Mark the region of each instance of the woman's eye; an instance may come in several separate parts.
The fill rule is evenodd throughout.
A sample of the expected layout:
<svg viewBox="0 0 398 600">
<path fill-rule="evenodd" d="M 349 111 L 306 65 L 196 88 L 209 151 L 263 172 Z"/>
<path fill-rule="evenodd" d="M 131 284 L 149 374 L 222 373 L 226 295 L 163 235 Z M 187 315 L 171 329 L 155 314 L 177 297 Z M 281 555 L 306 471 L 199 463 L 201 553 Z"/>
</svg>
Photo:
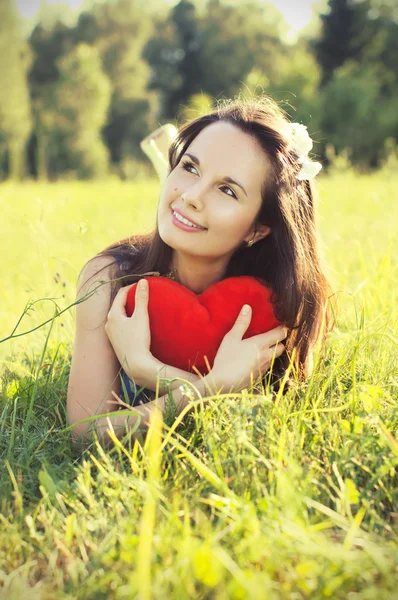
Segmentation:
<svg viewBox="0 0 398 600">
<path fill-rule="evenodd" d="M 193 163 L 188 162 L 184 162 L 182 165 L 183 169 L 190 173 L 192 173 L 191 168 L 194 168 L 196 172 L 196 168 L 193 164 Z M 224 189 L 229 190 L 232 194 L 232 195 L 228 193 L 225 195 L 227 195 L 236 199 L 237 199 L 237 197 L 233 191 L 232 189 L 227 186 L 222 186 Z"/>
<path fill-rule="evenodd" d="M 191 167 L 195 168 L 193 164 L 188 162 L 184 162 L 183 165 L 183 169 L 189 172 L 191 172 L 190 169 Z"/>
<path fill-rule="evenodd" d="M 232 197 L 231 194 L 227 194 L 227 195 L 236 199 L 237 197 L 231 188 L 227 187 L 228 186 L 223 186 L 223 188 L 229 190 L 231 193 L 232 191 Z"/>
</svg>

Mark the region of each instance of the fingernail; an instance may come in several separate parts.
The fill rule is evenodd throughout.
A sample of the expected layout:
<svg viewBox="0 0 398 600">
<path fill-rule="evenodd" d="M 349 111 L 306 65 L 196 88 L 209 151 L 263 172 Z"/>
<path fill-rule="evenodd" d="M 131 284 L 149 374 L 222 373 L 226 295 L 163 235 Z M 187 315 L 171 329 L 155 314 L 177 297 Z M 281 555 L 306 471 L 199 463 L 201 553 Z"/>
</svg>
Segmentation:
<svg viewBox="0 0 398 600">
<path fill-rule="evenodd" d="M 250 306 L 246 304 L 245 304 L 242 309 L 241 312 L 242 315 L 247 315 L 249 314 Z"/>
</svg>

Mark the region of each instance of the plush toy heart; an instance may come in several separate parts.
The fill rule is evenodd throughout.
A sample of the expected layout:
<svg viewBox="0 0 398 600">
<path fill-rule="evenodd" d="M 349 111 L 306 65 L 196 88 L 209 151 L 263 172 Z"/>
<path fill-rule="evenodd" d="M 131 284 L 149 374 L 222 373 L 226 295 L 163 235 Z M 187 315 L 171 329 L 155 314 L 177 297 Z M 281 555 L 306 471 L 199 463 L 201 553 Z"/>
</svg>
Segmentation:
<svg viewBox="0 0 398 600">
<path fill-rule="evenodd" d="M 209 373 L 204 359 L 206 355 L 211 368 L 218 349 L 225 335 L 233 326 L 244 304 L 249 304 L 252 308 L 252 320 L 243 338 L 266 332 L 280 324 L 275 316 L 270 298 L 272 291 L 255 278 L 250 276 L 230 277 L 211 285 L 201 294 L 196 294 L 173 280 L 161 276 L 147 277 L 149 288 L 148 312 L 151 332 L 151 342 L 150 351 L 161 362 L 188 371 L 194 366 L 203 374 Z M 129 291 L 126 304 L 126 312 L 129 317 L 134 312 L 136 284 Z"/>
</svg>

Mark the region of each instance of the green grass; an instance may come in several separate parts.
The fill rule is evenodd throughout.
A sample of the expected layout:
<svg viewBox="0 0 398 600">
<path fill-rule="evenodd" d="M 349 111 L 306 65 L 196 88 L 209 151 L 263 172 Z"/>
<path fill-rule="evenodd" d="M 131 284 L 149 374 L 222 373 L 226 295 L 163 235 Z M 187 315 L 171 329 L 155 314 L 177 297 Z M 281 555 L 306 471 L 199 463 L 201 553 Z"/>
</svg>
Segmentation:
<svg viewBox="0 0 398 600">
<path fill-rule="evenodd" d="M 319 178 L 319 222 L 340 308 L 337 323 L 310 381 L 273 402 L 271 395 L 215 397 L 202 411 L 199 406 L 173 424 L 167 419 L 162 431 L 155 421 L 144 446 L 117 444 L 106 453 L 94 442 L 83 453 L 71 445 L 65 410 L 67 385 L 74 326 L 73 308 L 45 326 L 22 336 L 74 302 L 76 279 L 85 261 L 108 244 L 132 233 L 151 230 L 160 187 L 154 182 L 135 184 L 117 182 L 2 185 L 0 191 L 4 230 L 0 240 L 1 270 L 0 340 L 8 337 L 23 314 L 13 338 L 0 344 L 2 366 L 0 400 L 0 599 L 55 599 L 208 598 L 215 599 L 397 599 L 398 440 L 397 435 L 398 377 L 398 218 L 397 177 L 377 175 L 357 177 L 351 174 Z"/>
</svg>

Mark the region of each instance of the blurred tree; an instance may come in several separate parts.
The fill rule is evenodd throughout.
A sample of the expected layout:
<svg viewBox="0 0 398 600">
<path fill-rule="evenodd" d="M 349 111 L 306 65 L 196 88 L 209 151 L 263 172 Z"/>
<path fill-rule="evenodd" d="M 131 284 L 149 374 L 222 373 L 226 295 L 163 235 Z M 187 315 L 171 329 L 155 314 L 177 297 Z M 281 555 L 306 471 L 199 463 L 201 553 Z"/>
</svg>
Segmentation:
<svg viewBox="0 0 398 600">
<path fill-rule="evenodd" d="M 398 83 L 398 21 L 396 21 L 385 14 L 379 15 L 373 12 L 374 16 L 371 22 L 372 27 L 368 41 L 364 48 L 362 55 L 362 63 L 370 63 L 377 66 L 381 77 L 384 77 L 384 82 L 383 91 L 386 93 L 392 83 L 393 86 Z M 384 70 L 384 75 L 381 74 Z"/>
<path fill-rule="evenodd" d="M 321 77 L 321 70 L 305 39 L 302 39 L 285 49 L 285 53 L 279 56 L 277 72 L 273 74 L 272 80 L 256 67 L 249 73 L 245 83 L 255 94 L 260 95 L 264 93 L 271 95 L 280 105 L 291 121 L 305 124 L 308 128 L 310 134 L 314 141 L 313 153 L 322 155 L 324 149 L 323 144 L 319 145 L 321 134 L 319 130 L 319 111 L 318 90 Z"/>
<path fill-rule="evenodd" d="M 102 131 L 113 163 L 121 164 L 126 156 L 132 156 L 141 161 L 145 159 L 139 145 L 140 140 L 156 127 L 157 95 L 146 90 L 150 69 L 141 56 L 143 45 L 153 31 L 150 15 L 154 8 L 153 4 L 139 0 L 116 0 L 94 5 L 90 11 L 82 12 L 75 26 L 69 27 L 54 17 L 36 26 L 29 38 L 35 57 L 30 73 L 30 84 L 35 116 L 35 134 L 31 149 L 32 155 L 36 156 L 36 172 L 39 177 L 45 178 L 49 169 L 51 175 L 69 169 L 70 148 L 64 147 L 65 137 L 57 127 L 57 89 L 60 83 L 59 60 L 81 43 L 97 48 L 103 70 L 111 82 L 112 92 L 108 116 Z"/>
<path fill-rule="evenodd" d="M 79 178 L 100 177 L 106 175 L 108 168 L 108 151 L 101 137 L 101 130 L 106 120 L 111 94 L 111 88 L 108 78 L 103 72 L 100 58 L 96 49 L 85 44 L 79 44 L 67 55 L 58 61 L 61 79 L 57 89 L 57 106 L 59 113 L 57 124 L 59 130 L 63 136 L 70 154 L 70 164 L 73 170 Z"/>
<path fill-rule="evenodd" d="M 46 25 L 39 23 L 32 32 L 29 40 L 33 53 L 33 59 L 29 74 L 29 80 L 34 122 L 34 131 L 31 149 L 33 157 L 31 169 L 40 179 L 45 180 L 48 176 L 55 177 L 57 173 L 63 172 L 69 166 L 65 163 L 67 151 L 62 145 L 63 139 L 57 127 L 58 112 L 57 101 L 57 88 L 60 77 L 58 62 L 60 58 L 70 52 L 74 45 L 73 30 L 60 21 L 56 20 Z"/>
<path fill-rule="evenodd" d="M 27 78 L 27 72 L 31 58 L 29 48 L 23 36 L 21 20 L 18 12 L 12 0 L 1 0 L 0 7 L 0 138 L 3 142 L 3 148 L 7 147 L 8 157 L 8 174 L 13 179 L 22 179 L 25 173 L 25 148 L 32 126 L 31 111 Z"/>
<path fill-rule="evenodd" d="M 318 62 L 322 69 L 322 76 L 321 85 L 325 85 L 331 78 L 335 69 L 341 66 L 348 60 L 360 60 L 364 46 L 368 43 L 370 34 L 371 36 L 369 13 L 371 7 L 370 0 L 364 0 L 359 2 L 355 0 L 329 0 L 328 5 L 329 11 L 321 16 L 322 24 L 320 38 L 314 41 L 313 46 Z"/>
<path fill-rule="evenodd" d="M 171 92 L 168 99 L 169 105 L 166 110 L 170 111 L 175 115 L 178 113 L 181 103 L 185 103 L 190 97 L 200 91 L 203 78 L 202 67 L 200 59 L 201 42 L 200 40 L 199 23 L 195 14 L 195 8 L 193 4 L 187 0 L 181 0 L 178 5 L 171 10 L 170 20 L 174 25 L 177 32 L 177 37 L 179 44 L 179 50 L 178 54 L 179 58 L 176 62 L 177 74 L 180 75 L 181 83 L 178 90 Z"/>
<path fill-rule="evenodd" d="M 193 4 L 187 0 L 181 0 L 174 8 L 169 19 L 158 20 L 156 28 L 157 35 L 149 41 L 144 50 L 144 56 L 152 68 L 150 88 L 160 91 L 162 111 L 159 116 L 162 119 L 182 118 L 190 97 L 202 93 L 215 97 L 221 96 L 232 97 L 239 92 L 246 78 L 255 65 L 271 77 L 278 70 L 278 59 L 284 47 L 279 37 L 280 14 L 268 5 L 246 0 L 235 5 L 219 0 L 209 0 L 198 15 Z M 267 18 L 268 12 L 273 18 Z"/>
<path fill-rule="evenodd" d="M 150 92 L 147 88 L 150 72 L 149 66 L 142 57 L 142 50 L 149 37 L 153 34 L 153 4 L 139 0 L 117 0 L 94 5 L 90 12 L 85 12 L 80 15 L 74 34 L 76 43 L 82 42 L 94 45 L 97 49 L 101 58 L 103 69 L 111 82 L 112 94 L 108 117 L 103 132 L 113 163 L 121 163 L 128 156 L 140 160 L 144 158 L 139 143 L 149 132 L 157 127 L 156 114 L 158 107 L 158 95 Z"/>
<path fill-rule="evenodd" d="M 203 76 L 200 59 L 202 48 L 199 30 L 199 23 L 194 4 L 188 0 L 181 0 L 170 12 L 167 16 L 157 20 L 155 28 L 155 35 L 148 41 L 143 50 L 143 56 L 152 69 L 148 89 L 153 90 L 159 90 L 161 98 L 159 120 L 169 120 L 175 118 L 181 106 L 188 103 L 190 96 L 200 92 L 202 86 Z"/>
<path fill-rule="evenodd" d="M 57 62 L 60 57 L 66 55 L 72 49 L 75 44 L 73 30 L 60 21 L 56 21 L 50 28 L 40 23 L 34 28 L 29 38 L 29 42 L 34 53 L 34 57 L 29 74 L 29 80 L 34 98 L 40 95 L 40 86 L 56 82 L 59 78 L 59 68 Z"/>
<path fill-rule="evenodd" d="M 383 95 L 381 90 L 382 86 L 377 65 L 362 65 L 354 61 L 349 62 L 335 71 L 332 78 L 319 94 L 319 108 L 317 114 L 317 123 L 323 135 L 323 144 L 332 144 L 338 154 L 349 148 L 351 161 L 356 165 L 377 167 L 384 155 L 384 141 L 391 136 L 398 140 L 398 119 L 395 96 Z"/>
<path fill-rule="evenodd" d="M 7 140 L 4 132 L 0 130 L 0 181 L 6 178 L 8 173 L 7 156 Z"/>
<path fill-rule="evenodd" d="M 322 133 L 324 151 L 326 154 L 326 142 L 332 145 L 338 154 L 346 150 L 350 152 L 350 160 L 357 165 L 377 167 L 382 159 L 385 138 L 394 137 L 398 140 L 398 118 L 396 108 L 396 99 L 398 92 L 398 24 L 394 17 L 395 10 L 390 0 L 329 0 L 329 13 L 322 16 L 323 23 L 321 37 L 312 44 L 322 71 L 321 89 L 313 104 L 314 108 L 314 119 Z"/>
<path fill-rule="evenodd" d="M 315 101 L 321 78 L 321 70 L 315 58 L 309 48 L 306 40 L 299 40 L 297 43 L 287 48 L 284 54 L 279 57 L 277 72 L 273 74 L 272 80 L 268 80 L 268 84 L 265 88 L 276 100 L 284 104 L 284 109 L 290 116 L 292 120 L 304 123 L 309 126 L 312 112 L 315 108 Z"/>
<path fill-rule="evenodd" d="M 396 0 L 371 0 L 372 9 L 371 10 L 373 16 L 384 17 L 397 23 L 398 21 L 398 5 Z"/>
<path fill-rule="evenodd" d="M 106 142 L 114 171 L 123 177 L 133 176 L 141 166 L 136 163 L 146 161 L 138 142 L 166 120 L 183 120 L 209 110 L 218 97 L 232 97 L 250 87 L 257 93 L 268 93 L 281 103 L 292 119 L 307 125 L 313 138 L 321 142 L 322 152 L 315 146 L 316 154 L 326 151 L 326 140 L 333 143 L 339 153 L 349 146 L 354 163 L 377 165 L 384 138 L 397 136 L 394 100 L 398 93 L 398 25 L 394 0 L 323 0 L 330 9 L 322 14 L 320 29 L 311 29 L 316 38 L 308 42 L 303 38 L 294 45 L 285 43 L 286 27 L 280 12 L 268 3 L 254 0 L 159 0 L 105 0 L 82 12 L 75 24 L 66 25 L 57 20 L 55 13 L 35 28 L 30 38 L 34 58 L 29 76 L 34 119 L 34 132 L 29 147 L 39 177 L 73 171 L 80 176 L 103 171 L 107 162 L 100 134 Z M 367 110 L 374 130 L 365 139 L 363 133 Z M 106 94 L 102 85 L 104 75 L 108 81 L 108 112 L 104 110 Z M 92 90 L 93 116 L 91 120 L 86 88 Z M 96 150 L 100 154 L 97 163 L 105 166 L 95 171 L 92 157 Z M 2 148 L 6 147 L 5 132 L 0 130 L 0 169 Z M 94 86 L 94 74 L 99 75 L 98 88 Z M 356 126 L 361 130 L 361 136 L 353 130 Z M 87 47 L 95 52 L 89 58 Z M 94 140 L 93 151 L 88 140 Z M 373 116 L 377 106 L 380 114 Z"/>
<path fill-rule="evenodd" d="M 207 13 L 203 19 L 201 28 L 203 49 L 201 55 L 204 73 L 203 85 L 206 92 L 215 97 L 221 96 L 232 97 L 240 92 L 249 74 L 256 68 L 269 82 L 273 79 L 279 68 L 279 62 L 285 51 L 285 47 L 280 38 L 281 16 L 271 5 L 248 0 L 241 2 L 232 9 L 229 3 L 223 3 L 219 0 L 209 0 Z"/>
<path fill-rule="evenodd" d="M 202 94 L 193 94 L 190 98 L 187 106 L 184 107 L 180 113 L 180 115 L 183 121 L 194 119 L 207 114 L 213 110 L 213 98 L 209 95 L 201 93 Z"/>
<path fill-rule="evenodd" d="M 257 60 L 263 59 L 260 51 L 261 40 L 255 36 L 254 31 L 252 40 L 248 39 L 251 33 L 252 17 L 253 13 L 247 10 L 244 15 L 239 7 L 233 10 L 227 5 L 222 3 L 218 0 L 210 0 L 208 4 L 208 11 L 202 23 L 203 46 L 202 51 L 202 63 L 207 66 L 204 76 L 204 84 L 206 92 L 215 97 L 221 95 L 231 97 L 238 93 L 241 86 L 248 74 L 252 69 Z M 258 50 L 257 57 L 253 52 L 253 40 Z M 256 64 L 261 69 L 262 65 Z"/>
</svg>

